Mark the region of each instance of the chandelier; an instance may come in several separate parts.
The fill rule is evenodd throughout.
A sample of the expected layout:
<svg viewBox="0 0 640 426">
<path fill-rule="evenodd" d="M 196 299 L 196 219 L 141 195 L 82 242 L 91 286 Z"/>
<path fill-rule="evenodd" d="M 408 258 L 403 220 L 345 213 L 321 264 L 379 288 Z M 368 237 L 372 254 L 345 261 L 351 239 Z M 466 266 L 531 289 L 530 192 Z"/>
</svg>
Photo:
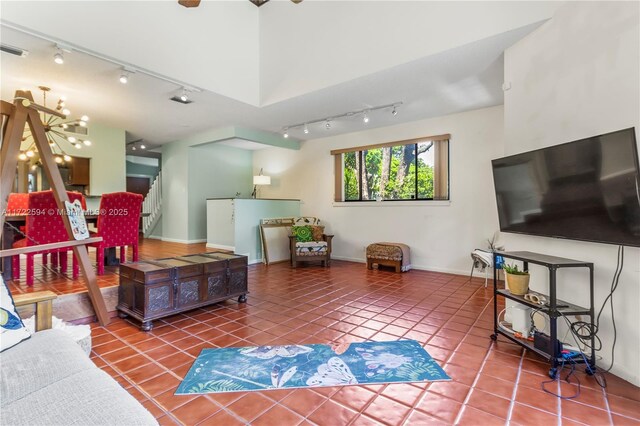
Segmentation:
<svg viewBox="0 0 640 426">
<path fill-rule="evenodd" d="M 87 126 L 89 119 L 88 115 L 83 115 L 78 119 L 68 119 L 71 112 L 66 106 L 66 99 L 63 95 L 57 102 L 55 110 L 60 112 L 66 117 L 62 118 L 55 115 L 44 113 L 40 114 L 41 119 L 47 140 L 51 148 L 56 163 L 61 164 L 72 161 L 72 157 L 63 149 L 63 146 L 68 146 L 80 149 L 84 146 L 89 146 L 93 143 L 87 139 L 67 134 L 72 133 L 85 135 L 88 133 Z M 19 160 L 28 162 L 36 156 L 37 150 L 34 139 L 29 127 L 26 127 L 23 135 Z M 43 106 L 47 108 L 47 94 L 51 89 L 45 86 L 38 86 L 43 94 Z"/>
</svg>

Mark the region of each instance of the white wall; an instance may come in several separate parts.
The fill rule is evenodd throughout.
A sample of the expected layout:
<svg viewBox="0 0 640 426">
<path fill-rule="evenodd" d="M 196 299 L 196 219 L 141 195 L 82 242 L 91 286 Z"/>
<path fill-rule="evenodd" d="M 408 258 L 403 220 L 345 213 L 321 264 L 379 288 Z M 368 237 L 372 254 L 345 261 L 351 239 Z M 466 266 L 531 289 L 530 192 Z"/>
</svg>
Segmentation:
<svg viewBox="0 0 640 426">
<path fill-rule="evenodd" d="M 570 2 L 558 10 L 553 19 L 506 51 L 505 56 L 505 80 L 513 86 L 505 94 L 505 153 L 513 154 L 634 126 L 640 129 L 640 49 L 639 6 L 637 2 Z M 640 249 L 627 247 L 625 251 L 625 264 L 618 289 L 614 296 L 615 316 L 618 334 L 613 373 L 640 386 Z M 534 251 L 593 262 L 595 266 L 595 286 L 596 306 L 600 306 L 608 293 L 616 265 L 616 246 L 505 234 L 506 249 Z M 583 272 L 563 272 L 558 297 L 588 307 L 588 276 Z M 605 348 L 599 353 L 604 359 L 597 364 L 606 368 L 610 364 L 613 333 L 610 311 L 606 309 L 602 316 L 600 335 Z M 545 291 L 547 279 L 534 271 L 531 284 L 536 289 Z"/>
<path fill-rule="evenodd" d="M 88 139 L 93 142 L 90 147 L 83 146 L 80 150 L 64 147 L 67 153 L 72 156 L 90 158 L 90 194 L 95 195 L 106 193 L 126 191 L 126 143 L 124 130 L 101 125 L 90 121 L 88 128 L 88 135 L 83 139 Z"/>
<path fill-rule="evenodd" d="M 539 1 L 497 2 L 475 1 L 392 1 L 308 1 L 296 6 L 286 1 L 271 1 L 267 7 L 260 7 L 260 88 L 262 105 L 266 105 L 367 75 L 514 29 L 550 18 L 560 3 Z"/>
<path fill-rule="evenodd" d="M 304 142 L 299 152 L 277 148 L 261 150 L 254 153 L 254 168 L 263 167 L 266 175 L 272 176 L 272 185 L 262 189 L 262 198 L 300 198 L 302 202 L 301 214 L 320 217 L 327 227 L 327 231 L 335 234 L 332 257 L 364 262 L 366 245 L 378 241 L 395 241 L 408 244 L 412 251 L 412 262 L 415 267 L 432 270 L 468 274 L 471 263 L 469 253 L 475 248 L 482 247 L 498 228 L 491 174 L 490 160 L 503 154 L 503 108 L 499 106 L 479 110 Z M 334 178 L 332 149 L 408 139 L 450 132 L 451 203 L 431 202 L 380 203 L 364 206 L 335 206 L 333 202 Z"/>
</svg>

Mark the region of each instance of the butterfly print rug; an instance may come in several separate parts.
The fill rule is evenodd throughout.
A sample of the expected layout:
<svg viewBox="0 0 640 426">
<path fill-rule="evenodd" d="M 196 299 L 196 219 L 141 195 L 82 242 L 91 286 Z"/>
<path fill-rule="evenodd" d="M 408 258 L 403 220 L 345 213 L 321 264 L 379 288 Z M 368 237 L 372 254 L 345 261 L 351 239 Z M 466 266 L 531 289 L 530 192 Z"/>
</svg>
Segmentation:
<svg viewBox="0 0 640 426">
<path fill-rule="evenodd" d="M 385 342 L 364 342 L 331 346 L 319 344 L 203 349 L 177 390 L 176 395 L 263 390 L 286 388 L 297 388 L 365 384 L 438 381 L 451 379 L 429 354 L 413 339 Z"/>
</svg>

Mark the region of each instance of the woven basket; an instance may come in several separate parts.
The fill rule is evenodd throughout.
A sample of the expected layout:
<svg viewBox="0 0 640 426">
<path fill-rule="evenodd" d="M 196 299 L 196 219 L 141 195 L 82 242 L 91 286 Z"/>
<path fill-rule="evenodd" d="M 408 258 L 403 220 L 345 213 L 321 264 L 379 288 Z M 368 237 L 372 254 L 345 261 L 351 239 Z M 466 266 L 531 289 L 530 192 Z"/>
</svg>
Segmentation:
<svg viewBox="0 0 640 426">
<path fill-rule="evenodd" d="M 529 285 L 530 276 L 529 274 L 523 275 L 518 275 L 507 273 L 505 273 L 505 276 L 508 288 L 511 293 L 515 295 L 523 295 L 527 294 Z"/>
</svg>

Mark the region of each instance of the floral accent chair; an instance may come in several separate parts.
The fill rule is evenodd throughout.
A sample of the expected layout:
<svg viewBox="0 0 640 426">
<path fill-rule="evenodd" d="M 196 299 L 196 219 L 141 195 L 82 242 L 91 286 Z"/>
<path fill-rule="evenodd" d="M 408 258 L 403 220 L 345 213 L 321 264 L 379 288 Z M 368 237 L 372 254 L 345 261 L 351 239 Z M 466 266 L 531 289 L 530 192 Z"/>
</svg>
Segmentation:
<svg viewBox="0 0 640 426">
<path fill-rule="evenodd" d="M 322 226 L 319 219 L 314 217 L 301 217 L 295 219 L 294 223 L 291 230 L 290 241 L 291 265 L 293 268 L 297 268 L 297 262 L 320 261 L 322 266 L 328 266 L 330 262 L 333 235 L 328 235 L 324 233 L 324 226 Z"/>
<path fill-rule="evenodd" d="M 132 246 L 132 258 L 134 262 L 138 260 L 139 223 L 143 199 L 143 195 L 127 192 L 118 192 L 102 195 L 100 205 L 100 213 L 98 217 L 97 232 L 91 236 L 104 238 L 101 242 L 89 244 L 97 249 L 97 275 L 104 275 L 104 250 L 113 247 L 120 247 L 120 262 L 124 264 L 126 257 L 126 246 Z"/>
</svg>

